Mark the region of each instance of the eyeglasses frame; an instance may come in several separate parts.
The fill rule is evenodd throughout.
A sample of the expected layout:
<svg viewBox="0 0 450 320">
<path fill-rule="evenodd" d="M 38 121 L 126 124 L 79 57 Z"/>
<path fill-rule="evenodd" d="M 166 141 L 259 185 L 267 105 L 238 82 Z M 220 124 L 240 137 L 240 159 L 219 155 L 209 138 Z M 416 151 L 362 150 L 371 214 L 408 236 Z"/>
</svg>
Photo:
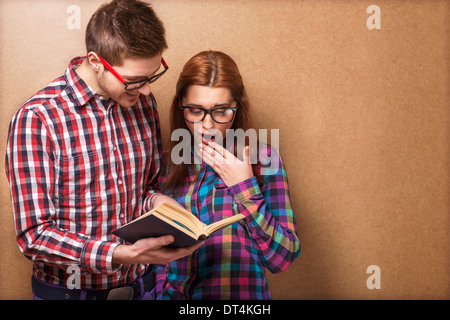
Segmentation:
<svg viewBox="0 0 450 320">
<path fill-rule="evenodd" d="M 152 83 L 154 82 L 166 72 L 169 68 L 163 57 L 161 57 L 161 64 L 163 65 L 164 69 L 163 71 L 158 74 L 148 78 L 148 79 L 144 80 L 129 82 L 124 79 L 107 61 L 98 54 L 97 54 L 100 60 L 106 69 L 108 70 L 125 86 L 125 90 L 129 90 L 130 91 L 139 89 L 147 83 Z M 142 82 L 142 84 L 141 85 L 137 87 L 132 89 L 128 89 L 128 85 L 129 86 L 134 84 Z"/>
<path fill-rule="evenodd" d="M 233 121 L 236 115 L 237 107 L 222 107 L 214 109 L 207 109 L 198 107 L 186 106 L 181 106 L 180 109 L 182 110 L 183 114 L 183 118 L 187 121 L 191 123 L 197 123 L 202 122 L 205 118 L 207 114 L 209 114 L 212 120 L 217 123 L 221 124 L 225 124 L 229 123 Z M 218 109 L 229 109 L 233 111 L 233 116 L 230 121 L 226 122 L 220 122 L 215 120 L 212 114 L 213 110 L 214 111 Z M 193 121 L 187 120 L 184 116 L 184 109 L 199 109 L 203 110 L 204 114 L 202 119 L 197 121 Z"/>
</svg>

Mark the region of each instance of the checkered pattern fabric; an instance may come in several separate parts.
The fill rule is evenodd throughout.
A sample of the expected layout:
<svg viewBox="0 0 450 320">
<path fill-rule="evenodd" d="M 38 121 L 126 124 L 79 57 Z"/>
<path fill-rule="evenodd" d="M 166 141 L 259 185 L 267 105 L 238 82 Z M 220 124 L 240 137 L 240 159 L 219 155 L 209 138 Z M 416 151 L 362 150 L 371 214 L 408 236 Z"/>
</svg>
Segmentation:
<svg viewBox="0 0 450 320">
<path fill-rule="evenodd" d="M 189 183 L 179 188 L 175 199 L 205 223 L 210 224 L 220 220 L 224 217 L 240 213 L 244 214 L 247 218 L 215 233 L 206 240 L 204 245 L 197 250 L 190 256 L 165 265 L 159 265 L 157 269 L 157 286 L 158 298 L 163 300 L 178 299 L 271 299 L 265 273 L 267 269 L 274 273 L 283 271 L 299 256 L 300 250 L 294 213 L 291 206 L 287 176 L 282 159 L 274 149 L 270 148 L 261 153 L 269 156 L 263 162 L 265 166 L 259 165 L 257 171 L 263 178 L 263 182 L 260 186 L 255 176 L 228 188 L 218 174 L 210 167 L 204 163 L 189 168 Z M 163 189 L 164 176 L 161 176 L 160 185 Z"/>
<path fill-rule="evenodd" d="M 148 198 L 153 189 L 160 166 L 162 150 L 158 114 L 153 96 L 140 96 L 139 102 L 131 108 L 123 108 L 111 99 L 107 100 L 95 92 L 74 72 L 85 58 L 81 57 L 72 60 L 65 74 L 37 93 L 17 111 L 10 124 L 5 166 L 12 198 L 18 244 L 21 251 L 34 262 L 34 274 L 37 279 L 64 287 L 72 273 L 66 271 L 69 266 L 79 267 L 81 288 L 105 289 L 130 283 L 145 272 L 147 265 L 122 266 L 114 271 L 111 261 L 114 249 L 121 242 L 110 232 L 149 210 Z"/>
</svg>

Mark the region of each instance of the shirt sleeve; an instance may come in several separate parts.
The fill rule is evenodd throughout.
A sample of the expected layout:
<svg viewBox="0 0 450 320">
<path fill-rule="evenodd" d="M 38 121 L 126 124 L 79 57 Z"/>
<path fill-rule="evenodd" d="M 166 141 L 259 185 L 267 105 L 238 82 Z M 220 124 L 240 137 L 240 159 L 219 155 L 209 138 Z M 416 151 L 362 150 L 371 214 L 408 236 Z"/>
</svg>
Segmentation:
<svg viewBox="0 0 450 320">
<path fill-rule="evenodd" d="M 300 255 L 300 247 L 294 213 L 291 205 L 288 180 L 286 170 L 283 162 L 280 156 L 272 148 L 265 165 L 261 169 L 263 181 L 260 188 L 257 178 L 253 177 L 230 187 L 227 191 L 233 195 L 238 207 L 238 211 L 246 216 L 244 220 L 247 230 L 255 245 L 266 268 L 273 273 L 280 272 L 288 268 L 291 263 Z"/>
<path fill-rule="evenodd" d="M 81 267 L 83 271 L 91 273 L 112 273 L 112 254 L 117 244 L 88 238 L 84 235 L 71 232 L 66 229 L 62 229 L 57 226 L 56 210 L 52 201 L 52 195 L 54 191 L 55 174 L 54 165 L 53 142 L 47 128 L 32 109 L 22 108 L 14 116 L 9 127 L 8 140 L 5 164 L 6 173 L 10 188 L 15 223 L 17 243 L 22 253 L 32 261 L 43 262 L 49 265 L 62 266 L 77 265 Z"/>
</svg>

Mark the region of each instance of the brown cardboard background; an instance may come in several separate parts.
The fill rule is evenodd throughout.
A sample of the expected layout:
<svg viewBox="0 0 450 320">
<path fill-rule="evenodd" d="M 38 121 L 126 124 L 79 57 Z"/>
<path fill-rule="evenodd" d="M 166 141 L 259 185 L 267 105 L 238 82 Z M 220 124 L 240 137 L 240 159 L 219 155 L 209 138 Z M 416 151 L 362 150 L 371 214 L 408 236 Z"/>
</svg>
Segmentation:
<svg viewBox="0 0 450 320">
<path fill-rule="evenodd" d="M 165 24 L 170 48 L 164 55 L 170 67 L 169 73 L 151 87 L 158 100 L 164 138 L 168 138 L 168 108 L 177 76 L 186 60 L 199 51 L 207 49 L 222 50 L 233 56 L 241 69 L 252 104 L 257 128 L 280 129 L 280 150 L 286 163 L 302 248 L 300 258 L 286 271 L 278 275 L 268 275 L 274 299 L 449 299 L 449 127 L 450 123 L 449 94 L 449 25 L 450 5 L 446 0 L 424 1 L 364 1 L 226 0 L 160 0 L 151 2 Z M 0 167 L 3 171 L 7 129 L 12 115 L 25 100 L 63 72 L 72 57 L 84 54 L 84 29 L 91 15 L 103 1 L 0 0 L 0 103 L 2 110 L 0 125 Z M 11 205 L 5 176 L 2 172 L 0 183 L 1 224 L 0 229 L 0 299 L 30 299 L 31 264 L 20 253 L 15 242 Z M 368 30 L 366 8 L 373 3 L 381 7 L 381 30 Z M 81 9 L 81 30 L 69 30 L 66 26 L 68 5 L 78 5 Z M 368 290 L 366 268 L 377 264 L 381 270 L 381 290 Z"/>
</svg>

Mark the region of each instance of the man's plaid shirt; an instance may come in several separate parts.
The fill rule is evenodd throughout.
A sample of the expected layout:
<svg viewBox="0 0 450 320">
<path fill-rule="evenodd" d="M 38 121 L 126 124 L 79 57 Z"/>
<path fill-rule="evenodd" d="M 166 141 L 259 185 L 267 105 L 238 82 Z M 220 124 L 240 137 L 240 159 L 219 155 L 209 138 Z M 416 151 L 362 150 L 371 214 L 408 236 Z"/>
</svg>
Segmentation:
<svg viewBox="0 0 450 320">
<path fill-rule="evenodd" d="M 64 286 L 72 273 L 66 271 L 69 266 L 79 267 L 81 288 L 105 289 L 126 284 L 134 280 L 146 271 L 147 265 L 124 265 L 114 270 L 111 262 L 114 249 L 121 242 L 110 232 L 149 210 L 149 197 L 154 188 L 160 167 L 162 149 L 158 116 L 154 97 L 141 95 L 137 104 L 130 108 L 122 108 L 112 99 L 107 100 L 95 92 L 76 74 L 75 70 L 86 58 L 80 57 L 72 60 L 65 74 L 40 91 L 21 107 L 11 120 L 5 165 L 11 193 L 18 245 L 23 254 L 34 262 L 34 276 L 49 283 Z"/>
</svg>

